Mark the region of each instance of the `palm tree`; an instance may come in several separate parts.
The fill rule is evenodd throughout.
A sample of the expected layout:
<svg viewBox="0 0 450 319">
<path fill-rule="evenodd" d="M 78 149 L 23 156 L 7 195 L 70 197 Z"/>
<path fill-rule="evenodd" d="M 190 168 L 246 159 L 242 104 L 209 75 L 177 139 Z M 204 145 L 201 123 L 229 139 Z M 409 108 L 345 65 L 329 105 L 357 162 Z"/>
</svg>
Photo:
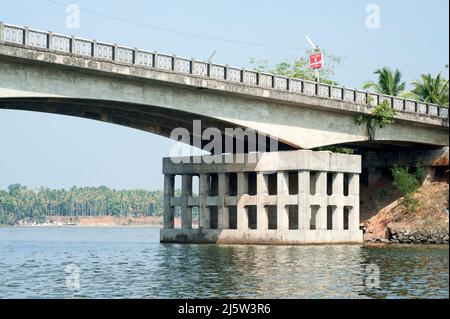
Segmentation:
<svg viewBox="0 0 450 319">
<path fill-rule="evenodd" d="M 363 86 L 364 89 L 372 89 L 380 94 L 384 94 L 394 96 L 398 96 L 404 91 L 406 84 L 405 82 L 401 82 L 402 75 L 400 71 L 396 68 L 393 72 L 390 68 L 386 67 L 376 70 L 374 73 L 378 75 L 378 79 L 377 83 L 371 81 L 367 81 Z"/>
<path fill-rule="evenodd" d="M 449 107 L 449 81 L 442 77 L 440 72 L 436 77 L 432 78 L 431 74 L 422 74 L 420 80 L 415 80 L 411 82 L 414 88 L 407 96 L 424 102 L 437 104 Z"/>
</svg>

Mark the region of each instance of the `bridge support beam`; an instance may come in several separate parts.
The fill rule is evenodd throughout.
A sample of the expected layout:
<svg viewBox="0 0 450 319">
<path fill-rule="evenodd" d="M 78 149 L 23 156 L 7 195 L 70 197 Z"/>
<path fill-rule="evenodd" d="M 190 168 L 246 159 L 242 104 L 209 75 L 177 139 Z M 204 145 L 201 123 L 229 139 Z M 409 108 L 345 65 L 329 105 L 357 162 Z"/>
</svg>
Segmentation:
<svg viewBox="0 0 450 319">
<path fill-rule="evenodd" d="M 164 209 L 165 223 L 160 236 L 162 242 L 193 243 L 291 244 L 340 243 L 362 243 L 362 233 L 359 228 L 359 176 L 361 169 L 361 160 L 359 156 L 307 151 L 295 151 L 291 152 L 269 153 L 258 154 L 254 163 L 246 154 L 244 163 L 236 163 L 237 156 L 226 159 L 227 155 L 223 156 L 219 163 L 210 164 L 190 158 L 189 163 L 176 164 L 170 159 L 163 159 L 163 172 L 165 176 Z M 174 175 L 182 175 L 182 183 L 181 198 L 174 197 Z M 176 207 L 181 207 L 181 228 L 174 228 L 172 217 Z M 192 227 L 192 207 L 199 207 L 200 215 L 199 228 Z M 199 196 L 192 192 L 192 178 L 195 174 L 199 176 Z"/>
</svg>

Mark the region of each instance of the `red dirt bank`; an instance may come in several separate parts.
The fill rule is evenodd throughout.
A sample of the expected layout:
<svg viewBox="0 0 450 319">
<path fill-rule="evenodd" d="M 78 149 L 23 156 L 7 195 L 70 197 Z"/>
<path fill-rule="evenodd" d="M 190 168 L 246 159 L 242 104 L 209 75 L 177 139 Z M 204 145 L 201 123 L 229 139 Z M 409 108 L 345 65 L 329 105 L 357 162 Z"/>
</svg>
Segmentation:
<svg viewBox="0 0 450 319">
<path fill-rule="evenodd" d="M 449 238 L 449 223 L 448 208 L 449 186 L 447 182 L 439 182 L 423 185 L 414 195 L 415 198 L 419 199 L 421 204 L 419 209 L 415 212 L 407 212 L 400 203 L 401 198 L 389 181 L 381 181 L 371 189 L 378 189 L 379 193 L 373 192 L 361 192 L 369 195 L 361 197 L 361 214 L 364 226 L 364 241 L 369 242 L 419 243 L 425 243 L 448 244 Z"/>
</svg>

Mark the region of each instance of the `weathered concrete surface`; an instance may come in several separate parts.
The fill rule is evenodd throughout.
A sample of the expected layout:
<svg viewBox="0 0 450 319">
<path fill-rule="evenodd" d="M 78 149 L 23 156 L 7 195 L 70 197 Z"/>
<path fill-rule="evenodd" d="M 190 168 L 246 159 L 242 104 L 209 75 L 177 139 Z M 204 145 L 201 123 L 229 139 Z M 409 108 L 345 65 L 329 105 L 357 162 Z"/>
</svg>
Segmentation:
<svg viewBox="0 0 450 319">
<path fill-rule="evenodd" d="M 353 231 L 343 230 L 341 231 L 333 230 L 265 230 L 265 231 L 251 230 L 244 231 L 240 230 L 217 230 L 209 229 L 205 230 L 193 229 L 162 229 L 160 232 L 160 241 L 164 243 L 198 243 L 203 244 L 207 243 L 226 244 L 258 244 L 267 245 L 274 244 L 278 245 L 282 244 L 291 245 L 316 244 L 362 244 L 362 231 Z"/>
<path fill-rule="evenodd" d="M 218 163 L 210 163 L 208 156 L 187 158 L 163 159 L 164 185 L 164 228 L 161 232 L 161 242 L 248 243 L 292 244 L 329 243 L 361 243 L 363 238 L 359 226 L 359 175 L 361 171 L 361 157 L 357 155 L 334 154 L 330 152 L 292 151 L 272 153 L 247 154 L 242 158 L 238 155 L 225 155 L 213 157 Z M 199 230 L 192 230 L 192 211 L 195 206 L 199 211 Z M 182 224 L 180 230 L 174 229 L 174 215 L 176 207 L 180 208 Z M 175 175 L 180 175 L 182 179 L 180 197 L 175 192 Z M 195 175 L 199 178 L 199 193 L 192 191 L 192 180 Z"/>
<path fill-rule="evenodd" d="M 370 112 L 370 108 L 352 103 L 248 86 L 241 84 L 154 69 L 150 69 L 67 54 L 59 54 L 46 50 L 25 48 L 8 44 L 0 44 L 0 108 L 22 109 L 94 118 L 150 131 L 167 137 L 175 124 L 168 119 L 158 118 L 159 125 L 145 118 L 138 120 L 121 113 L 121 121 L 114 121 L 116 110 L 107 106 L 109 101 L 120 102 L 122 107 L 119 111 L 125 112 L 129 110 L 141 115 L 168 112 L 172 113 L 171 119 L 183 119 L 187 113 L 197 118 L 211 119 L 223 125 L 248 128 L 273 136 L 291 147 L 308 149 L 328 145 L 368 141 L 367 127 L 355 125 L 354 121 L 357 114 Z M 396 124 L 376 131 L 375 140 L 388 143 L 393 142 L 417 143 L 439 146 L 448 146 L 448 119 L 426 116 L 415 113 L 399 113 Z M 96 110 L 98 116 L 92 116 L 91 112 L 76 112 L 85 108 L 80 99 L 88 100 L 99 104 Z M 66 103 L 71 108 L 59 109 L 56 103 Z M 27 101 L 33 102 L 31 107 L 26 107 Z"/>
<path fill-rule="evenodd" d="M 174 159 L 168 158 L 163 158 L 163 174 L 182 174 L 186 172 L 193 174 L 217 173 L 228 172 L 248 172 L 252 171 L 269 172 L 273 172 L 277 170 L 284 171 L 306 170 L 332 172 L 361 173 L 361 156 L 327 152 L 317 152 L 306 150 L 300 151 L 291 151 L 266 153 L 242 154 L 195 157 L 178 157 Z M 213 160 L 215 162 L 205 166 L 206 158 Z"/>
</svg>

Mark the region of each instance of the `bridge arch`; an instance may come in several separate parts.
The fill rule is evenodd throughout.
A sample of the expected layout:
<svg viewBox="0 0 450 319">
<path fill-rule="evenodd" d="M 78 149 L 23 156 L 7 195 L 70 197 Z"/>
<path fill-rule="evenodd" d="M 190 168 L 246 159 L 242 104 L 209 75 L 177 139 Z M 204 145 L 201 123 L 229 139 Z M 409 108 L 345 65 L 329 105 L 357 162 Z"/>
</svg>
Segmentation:
<svg viewBox="0 0 450 319">
<path fill-rule="evenodd" d="M 91 118 L 136 128 L 166 136 L 168 130 L 195 119 L 201 119 L 205 127 L 249 128 L 257 132 L 276 137 L 281 142 L 280 149 L 311 149 L 333 145 L 356 145 L 364 147 L 374 145 L 395 145 L 399 146 L 424 145 L 432 147 L 448 146 L 448 118 L 443 118 L 414 113 L 402 112 L 398 116 L 395 124 L 377 131 L 374 140 L 370 140 L 366 126 L 355 124 L 355 118 L 360 114 L 370 113 L 370 106 L 309 95 L 301 95 L 258 87 L 158 69 L 141 67 L 86 57 L 0 43 L 0 108 L 22 109 Z"/>
<path fill-rule="evenodd" d="M 62 98 L 52 97 L 45 98 L 40 97 L 34 97 L 30 98 L 0 98 L 0 109 L 25 111 L 54 114 L 81 118 L 99 121 L 123 126 L 144 131 L 164 137 L 170 138 L 174 129 L 179 128 L 186 129 L 190 134 L 190 145 L 195 147 L 192 128 L 194 121 L 201 123 L 201 132 L 209 128 L 219 129 L 224 137 L 227 129 L 240 129 L 245 130 L 249 128 L 238 126 L 234 124 L 209 117 L 178 110 L 170 110 L 158 107 L 115 101 L 92 99 Z M 282 141 L 278 141 L 267 136 L 265 143 L 267 152 L 271 144 L 277 143 L 279 150 L 293 150 L 295 148 Z M 258 147 L 258 140 L 255 140 L 257 145 L 249 146 L 248 139 L 239 140 L 239 136 L 235 136 L 234 141 L 234 152 L 236 149 L 236 144 L 238 141 L 244 144 L 244 149 L 247 150 L 251 147 Z M 202 140 L 202 148 L 210 141 Z M 224 147 L 222 153 L 226 152 Z M 225 140 L 223 144 L 225 147 Z"/>
</svg>

